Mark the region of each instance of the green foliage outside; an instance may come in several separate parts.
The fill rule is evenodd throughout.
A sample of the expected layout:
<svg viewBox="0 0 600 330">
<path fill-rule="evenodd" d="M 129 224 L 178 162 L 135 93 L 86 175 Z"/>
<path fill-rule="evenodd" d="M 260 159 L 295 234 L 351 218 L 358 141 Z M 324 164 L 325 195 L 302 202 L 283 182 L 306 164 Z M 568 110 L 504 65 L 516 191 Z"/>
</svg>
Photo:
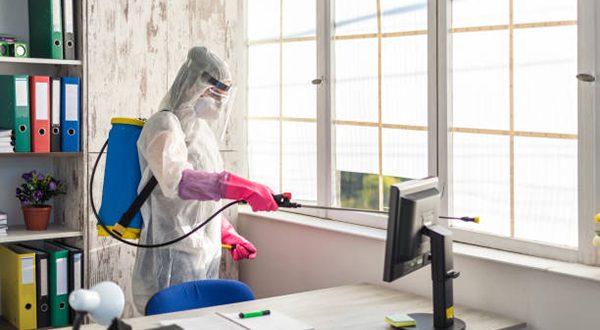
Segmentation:
<svg viewBox="0 0 600 330">
<path fill-rule="evenodd" d="M 353 208 L 370 209 L 379 210 L 379 176 L 376 174 L 349 172 L 342 171 L 338 173 L 340 180 L 340 192 L 338 195 L 340 198 L 341 207 Z M 389 202 L 389 193 L 391 185 L 400 182 L 409 180 L 411 179 L 389 176 L 383 176 L 383 186 L 384 210 L 387 210 Z"/>
</svg>

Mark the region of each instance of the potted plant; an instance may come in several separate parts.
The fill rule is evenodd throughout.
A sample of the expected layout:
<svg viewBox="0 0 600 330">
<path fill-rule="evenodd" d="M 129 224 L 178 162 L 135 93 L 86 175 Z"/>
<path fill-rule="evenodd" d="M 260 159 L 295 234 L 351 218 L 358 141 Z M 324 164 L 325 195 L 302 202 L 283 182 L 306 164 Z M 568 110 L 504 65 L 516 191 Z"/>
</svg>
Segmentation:
<svg viewBox="0 0 600 330">
<path fill-rule="evenodd" d="M 27 230 L 46 230 L 49 222 L 50 216 L 51 206 L 44 204 L 54 196 L 66 193 L 64 184 L 54 178 L 50 175 L 45 175 L 34 170 L 23 174 L 22 177 L 25 181 L 16 190 L 16 197 L 20 200 L 26 226 Z"/>
</svg>

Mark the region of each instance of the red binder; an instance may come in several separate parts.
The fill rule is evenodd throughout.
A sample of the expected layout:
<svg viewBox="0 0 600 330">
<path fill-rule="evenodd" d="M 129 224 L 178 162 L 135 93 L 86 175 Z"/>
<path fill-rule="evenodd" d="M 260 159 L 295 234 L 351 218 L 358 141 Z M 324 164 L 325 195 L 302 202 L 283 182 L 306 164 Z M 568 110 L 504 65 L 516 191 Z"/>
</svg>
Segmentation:
<svg viewBox="0 0 600 330">
<path fill-rule="evenodd" d="M 31 127 L 31 148 L 32 152 L 50 152 L 50 80 L 48 76 L 31 76 L 30 81 L 31 115 L 30 113 Z"/>
</svg>

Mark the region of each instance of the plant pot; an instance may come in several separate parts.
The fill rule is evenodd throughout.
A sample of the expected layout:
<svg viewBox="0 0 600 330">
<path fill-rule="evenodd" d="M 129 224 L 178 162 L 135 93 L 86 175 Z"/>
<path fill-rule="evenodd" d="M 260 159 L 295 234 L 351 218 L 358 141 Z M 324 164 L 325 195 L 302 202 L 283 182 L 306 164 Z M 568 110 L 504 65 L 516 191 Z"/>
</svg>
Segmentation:
<svg viewBox="0 0 600 330">
<path fill-rule="evenodd" d="M 51 206 L 44 206 L 42 207 L 22 207 L 22 213 L 23 211 L 25 225 L 27 230 L 40 231 L 46 230 L 48 226 L 50 218 Z"/>
</svg>

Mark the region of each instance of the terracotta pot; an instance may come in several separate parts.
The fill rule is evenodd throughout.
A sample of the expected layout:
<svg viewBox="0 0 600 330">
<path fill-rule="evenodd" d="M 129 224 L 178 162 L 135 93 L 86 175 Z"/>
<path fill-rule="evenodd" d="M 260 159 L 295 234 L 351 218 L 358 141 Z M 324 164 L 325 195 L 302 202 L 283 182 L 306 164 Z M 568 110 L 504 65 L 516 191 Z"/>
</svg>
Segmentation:
<svg viewBox="0 0 600 330">
<path fill-rule="evenodd" d="M 51 206 L 46 206 L 42 207 L 22 207 L 22 211 L 24 216 L 24 220 L 27 231 L 28 230 L 42 231 L 47 229 L 49 223 L 50 217 Z"/>
</svg>

